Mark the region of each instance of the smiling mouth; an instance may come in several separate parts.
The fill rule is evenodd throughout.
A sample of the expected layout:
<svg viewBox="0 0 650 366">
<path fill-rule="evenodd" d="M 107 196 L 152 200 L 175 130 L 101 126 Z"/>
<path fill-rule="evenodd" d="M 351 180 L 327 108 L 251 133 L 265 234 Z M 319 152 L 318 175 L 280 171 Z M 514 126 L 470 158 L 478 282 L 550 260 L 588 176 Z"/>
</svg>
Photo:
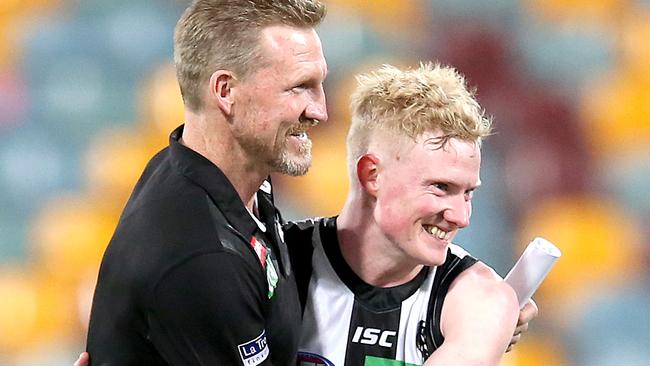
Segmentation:
<svg viewBox="0 0 650 366">
<path fill-rule="evenodd" d="M 307 139 L 308 137 L 307 132 L 305 131 L 295 131 L 297 132 L 293 132 L 289 133 L 289 136 L 295 137 L 299 139 Z"/>
<path fill-rule="evenodd" d="M 432 225 L 423 225 L 424 230 L 432 236 L 440 240 L 447 241 L 449 240 L 451 236 L 451 232 L 450 231 L 448 232 L 441 229 L 436 226 Z"/>
<path fill-rule="evenodd" d="M 294 137 L 301 140 L 307 140 L 309 137 L 307 133 L 308 129 L 314 127 L 319 124 L 320 120 L 304 118 L 299 121 L 299 124 L 295 126 L 288 131 L 288 136 Z"/>
</svg>

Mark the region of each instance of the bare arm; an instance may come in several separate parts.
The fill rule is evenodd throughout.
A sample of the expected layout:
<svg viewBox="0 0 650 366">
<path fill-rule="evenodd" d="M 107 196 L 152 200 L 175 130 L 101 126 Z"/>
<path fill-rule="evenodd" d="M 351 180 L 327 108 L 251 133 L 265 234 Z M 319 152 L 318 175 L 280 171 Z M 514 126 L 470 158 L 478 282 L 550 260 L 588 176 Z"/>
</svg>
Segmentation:
<svg viewBox="0 0 650 366">
<path fill-rule="evenodd" d="M 500 277 L 485 264 L 479 262 L 460 275 L 452 284 L 444 302 L 441 319 L 441 330 L 445 338 L 443 345 L 439 348 L 426 360 L 425 365 L 446 366 L 494 366 L 499 365 L 501 359 L 512 338 L 520 314 L 516 295 L 511 287 L 502 281 Z"/>
</svg>

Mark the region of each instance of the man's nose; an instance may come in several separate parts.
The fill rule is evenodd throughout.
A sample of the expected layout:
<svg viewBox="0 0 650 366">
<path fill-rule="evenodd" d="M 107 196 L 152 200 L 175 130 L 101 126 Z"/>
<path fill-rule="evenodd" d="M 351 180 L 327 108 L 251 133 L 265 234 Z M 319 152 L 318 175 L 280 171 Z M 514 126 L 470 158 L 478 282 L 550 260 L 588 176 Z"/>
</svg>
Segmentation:
<svg viewBox="0 0 650 366">
<path fill-rule="evenodd" d="M 470 224 L 471 208 L 470 203 L 464 199 L 461 195 L 460 197 L 453 197 L 450 199 L 448 207 L 444 210 L 444 216 L 445 220 L 453 224 L 458 228 L 462 228 L 466 227 Z"/>
<path fill-rule="evenodd" d="M 321 85 L 317 91 L 313 93 L 313 98 L 307 106 L 305 112 L 305 116 L 311 119 L 315 119 L 321 122 L 327 121 L 328 117 L 326 101 L 325 93 Z"/>
</svg>

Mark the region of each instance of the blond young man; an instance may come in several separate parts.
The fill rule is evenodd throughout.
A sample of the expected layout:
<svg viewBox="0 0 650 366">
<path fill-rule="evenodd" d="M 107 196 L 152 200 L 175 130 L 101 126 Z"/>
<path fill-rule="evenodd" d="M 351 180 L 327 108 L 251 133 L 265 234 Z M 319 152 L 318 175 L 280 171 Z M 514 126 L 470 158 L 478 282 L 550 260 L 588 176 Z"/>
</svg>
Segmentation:
<svg viewBox="0 0 650 366">
<path fill-rule="evenodd" d="M 347 141 L 350 190 L 340 216 L 291 224 L 285 233 L 294 261 L 301 298 L 305 305 L 299 362 L 306 365 L 368 366 L 377 365 L 498 365 L 515 329 L 519 312 L 515 293 L 490 267 L 472 257 L 452 242 L 458 231 L 470 224 L 472 196 L 480 184 L 481 140 L 490 133 L 490 122 L 466 86 L 463 77 L 451 68 L 428 63 L 413 70 L 402 70 L 389 66 L 359 77 L 359 85 L 352 97 L 352 122 Z M 295 247 L 308 240 L 312 241 L 312 247 Z"/>
<path fill-rule="evenodd" d="M 194 0 L 177 23 L 174 40 L 174 59 L 185 108 L 185 123 L 171 134 L 169 146 L 152 158 L 129 199 L 102 262 L 93 302 L 87 344 L 91 365 L 294 365 L 299 334 L 300 310 L 294 277 L 280 230 L 280 218 L 274 205 L 270 183 L 266 179 L 272 171 L 298 176 L 306 172 L 311 162 L 311 142 L 306 132 L 316 124 L 327 119 L 323 82 L 327 71 L 320 41 L 314 29 L 325 15 L 325 7 L 317 0 L 246 0 Z"/>
</svg>

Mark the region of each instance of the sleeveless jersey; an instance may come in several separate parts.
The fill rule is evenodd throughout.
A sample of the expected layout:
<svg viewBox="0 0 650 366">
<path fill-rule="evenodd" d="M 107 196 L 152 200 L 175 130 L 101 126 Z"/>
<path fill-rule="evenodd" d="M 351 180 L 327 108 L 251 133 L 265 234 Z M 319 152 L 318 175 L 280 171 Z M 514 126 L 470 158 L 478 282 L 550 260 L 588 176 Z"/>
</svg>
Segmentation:
<svg viewBox="0 0 650 366">
<path fill-rule="evenodd" d="M 412 280 L 405 284 L 389 288 L 378 288 L 363 282 L 351 269 L 342 257 L 337 239 L 335 218 L 326 218 L 289 224 L 285 229 L 286 241 L 289 245 L 303 309 L 302 331 L 297 362 L 301 366 L 331 365 L 342 366 L 379 366 L 420 365 L 444 340 L 439 327 L 443 302 L 450 285 L 459 274 L 478 261 L 460 247 L 450 243 L 445 263 L 437 267 L 426 267 Z"/>
</svg>

